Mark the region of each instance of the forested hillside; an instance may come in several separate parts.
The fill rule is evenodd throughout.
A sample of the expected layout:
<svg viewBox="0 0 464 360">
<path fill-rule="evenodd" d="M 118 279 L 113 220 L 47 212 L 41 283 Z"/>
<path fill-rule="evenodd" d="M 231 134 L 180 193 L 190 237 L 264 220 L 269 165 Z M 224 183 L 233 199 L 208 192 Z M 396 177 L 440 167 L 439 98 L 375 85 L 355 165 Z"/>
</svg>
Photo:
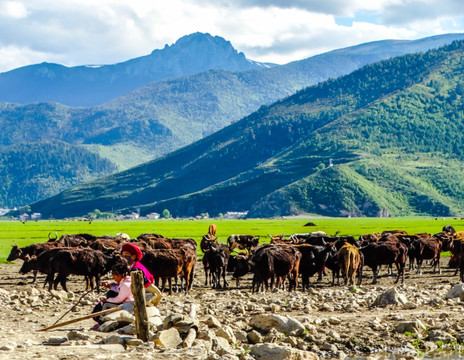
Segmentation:
<svg viewBox="0 0 464 360">
<path fill-rule="evenodd" d="M 44 201 L 32 205 L 33 210 L 58 217 L 83 214 L 94 208 L 129 210 L 138 207 L 144 213 L 169 209 L 174 216 L 187 216 L 207 212 L 212 215 L 227 211 L 249 211 L 250 216 L 290 215 L 303 212 L 325 215 L 447 215 L 463 213 L 464 197 L 462 180 L 464 117 L 463 110 L 464 42 L 455 42 L 438 50 L 403 56 L 366 66 L 348 75 L 309 87 L 270 106 L 264 106 L 246 118 L 208 137 L 164 157 L 121 173 L 76 187 Z"/>
<path fill-rule="evenodd" d="M 182 62 L 184 71 L 188 66 L 184 61 L 202 52 L 190 69 L 207 64 L 215 68 L 194 74 L 154 82 L 102 105 L 88 108 L 71 107 L 54 102 L 22 105 L 0 102 L 0 122 L 3 131 L 0 135 L 0 148 L 21 143 L 23 149 L 33 147 L 46 158 L 48 149 L 40 145 L 49 141 L 59 141 L 69 144 L 70 148 L 78 147 L 110 162 L 113 169 L 121 171 L 164 155 L 183 147 L 219 130 L 259 109 L 260 105 L 265 105 L 290 95 L 307 86 L 329 78 L 335 78 L 353 71 L 366 64 L 399 54 L 433 48 L 463 36 L 463 34 L 450 34 L 412 41 L 385 40 L 333 51 L 289 64 L 267 68 L 254 64 L 260 70 L 232 71 L 217 68 L 221 64 L 227 69 L 249 61 L 239 54 L 223 39 L 204 34 L 196 34 L 181 39 L 174 45 L 145 58 L 139 58 L 127 63 L 132 73 L 144 74 L 155 65 L 158 75 L 164 66 L 157 67 L 164 58 L 167 76 L 176 66 L 168 64 L 167 54 L 172 55 L 173 63 Z M 11 192 L 4 193 L 0 202 L 0 207 L 13 205 L 20 206 L 55 194 L 84 179 L 69 177 L 71 173 L 64 171 L 61 175 L 57 167 L 57 182 L 52 185 L 43 178 L 39 178 L 18 197 Z M 69 156 L 67 165 L 72 168 L 80 168 L 80 159 Z M 88 180 L 107 175 L 108 171 L 90 171 Z M 0 182 L 23 183 L 10 172 L 8 179 L 0 178 Z M 221 50 L 219 58 L 202 61 L 202 57 L 214 56 L 216 47 Z M 26 178 L 32 177 L 27 168 L 20 174 Z M 27 151 L 22 155 L 25 162 L 28 155 Z M 32 91 L 32 84 L 26 91 Z"/>
</svg>

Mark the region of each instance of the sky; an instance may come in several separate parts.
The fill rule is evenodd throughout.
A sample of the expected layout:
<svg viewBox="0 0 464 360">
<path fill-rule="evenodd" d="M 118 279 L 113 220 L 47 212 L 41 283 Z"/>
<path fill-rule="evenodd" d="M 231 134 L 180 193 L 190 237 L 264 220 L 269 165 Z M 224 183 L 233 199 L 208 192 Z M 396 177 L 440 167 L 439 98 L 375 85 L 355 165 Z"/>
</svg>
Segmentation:
<svg viewBox="0 0 464 360">
<path fill-rule="evenodd" d="M 302 59 L 328 51 L 375 40 L 394 39 L 416 39 L 439 34 L 464 32 L 464 0 L 228 0 L 0 0 L 0 73 L 22 66 L 44 62 L 58 63 L 67 66 L 113 64 L 149 54 L 154 50 L 175 43 L 178 38 L 196 32 L 201 32 L 223 37 L 252 60 L 282 64 Z"/>
</svg>

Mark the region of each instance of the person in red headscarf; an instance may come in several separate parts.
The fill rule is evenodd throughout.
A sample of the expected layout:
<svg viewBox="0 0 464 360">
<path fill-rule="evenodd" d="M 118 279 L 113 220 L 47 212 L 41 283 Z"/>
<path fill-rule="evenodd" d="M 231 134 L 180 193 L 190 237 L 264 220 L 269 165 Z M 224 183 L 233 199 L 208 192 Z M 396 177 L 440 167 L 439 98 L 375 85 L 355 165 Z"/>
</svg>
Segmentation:
<svg viewBox="0 0 464 360">
<path fill-rule="evenodd" d="M 121 249 L 121 256 L 127 260 L 129 267 L 130 271 L 140 270 L 143 274 L 144 280 L 144 285 L 146 292 L 155 294 L 151 300 L 150 303 L 156 306 L 158 305 L 162 297 L 161 291 L 153 284 L 154 280 L 153 276 L 143 264 L 139 263 L 143 256 L 143 254 L 139 247 L 131 243 L 124 243 Z"/>
<path fill-rule="evenodd" d="M 138 270 L 142 271 L 144 278 L 144 287 L 146 288 L 153 283 L 154 279 L 153 275 L 148 271 L 145 266 L 139 263 L 143 256 L 143 254 L 139 247 L 131 243 L 124 243 L 121 249 L 121 256 L 126 259 L 129 266 L 130 271 Z"/>
</svg>

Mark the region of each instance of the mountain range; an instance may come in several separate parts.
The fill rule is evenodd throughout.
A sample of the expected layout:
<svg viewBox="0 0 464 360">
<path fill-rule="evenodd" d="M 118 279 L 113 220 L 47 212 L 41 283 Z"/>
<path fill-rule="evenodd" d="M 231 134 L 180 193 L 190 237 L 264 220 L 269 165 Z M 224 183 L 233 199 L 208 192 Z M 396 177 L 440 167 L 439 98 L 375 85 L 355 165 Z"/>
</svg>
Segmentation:
<svg viewBox="0 0 464 360">
<path fill-rule="evenodd" d="M 388 216 L 423 215 L 446 216 L 464 213 L 463 161 L 464 113 L 464 41 L 456 41 L 439 49 L 396 57 L 365 66 L 348 74 L 308 87 L 259 110 L 201 140 L 155 160 L 122 172 L 74 187 L 52 197 L 32 204 L 31 208 L 47 217 L 79 216 L 97 208 L 103 211 L 117 210 L 126 211 L 139 210 L 142 214 L 167 209 L 175 216 L 190 216 L 205 212 L 214 215 L 228 211 L 248 211 L 249 217 L 264 217 L 307 213 L 332 216 Z"/>
<path fill-rule="evenodd" d="M 140 87 L 159 80 L 191 74 L 216 68 L 233 71 L 239 71 L 271 67 L 273 64 L 264 64 L 247 59 L 243 53 L 238 53 L 228 41 L 218 36 L 213 37 L 209 34 L 195 33 L 178 39 L 172 46 L 166 45 L 163 49 L 155 50 L 150 54 L 112 65 L 91 65 L 68 67 L 59 64 L 47 63 L 36 64 L 19 68 L 0 74 L 0 101 L 22 104 L 41 102 L 57 102 L 65 105 L 81 107 L 95 106 L 125 94 Z"/>
<path fill-rule="evenodd" d="M 57 65 L 66 75 L 46 77 L 49 85 L 42 83 L 39 69 L 44 66 L 50 75 L 48 64 L 35 65 L 0 74 L 0 94 L 27 94 L 29 90 L 34 94 L 46 95 L 49 102 L 20 105 L 5 102 L 0 104 L 0 123 L 4 131 L 0 135 L 0 205 L 7 207 L 25 204 L 46 198 L 75 185 L 129 168 L 172 152 L 207 136 L 267 105 L 293 94 L 304 87 L 347 74 L 367 64 L 399 55 L 437 48 L 454 40 L 464 38 L 464 34 L 450 34 L 410 41 L 385 40 L 337 50 L 280 66 L 255 62 L 235 50 L 229 42 L 217 36 L 198 33 L 180 38 L 176 43 L 161 50 L 156 50 L 150 55 L 119 64 L 96 67 L 67 68 Z M 105 103 L 91 107 L 73 107 L 61 104 L 59 96 L 67 96 L 72 100 L 84 95 L 96 102 L 97 97 L 90 91 L 79 89 L 79 97 L 72 94 L 89 78 L 95 89 L 110 88 L 122 93 L 130 88 L 122 86 L 139 81 L 145 85 Z M 166 79 L 147 83 L 158 76 Z M 18 87 L 19 91 L 7 91 Z M 12 161 L 23 166 L 12 165 Z M 0 96 L 0 101 L 8 100 Z"/>
</svg>

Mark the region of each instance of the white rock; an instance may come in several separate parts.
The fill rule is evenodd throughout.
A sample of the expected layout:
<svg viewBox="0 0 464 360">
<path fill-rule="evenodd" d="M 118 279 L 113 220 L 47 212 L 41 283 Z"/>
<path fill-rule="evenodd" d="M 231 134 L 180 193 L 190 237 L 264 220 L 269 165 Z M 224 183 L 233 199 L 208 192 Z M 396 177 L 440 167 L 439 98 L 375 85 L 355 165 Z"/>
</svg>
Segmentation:
<svg viewBox="0 0 464 360">
<path fill-rule="evenodd" d="M 120 310 L 113 313 L 107 314 L 102 316 L 101 319 L 103 322 L 112 321 L 117 321 L 122 324 L 129 324 L 135 322 L 135 318 L 132 314 L 125 310 Z"/>
<path fill-rule="evenodd" d="M 420 320 L 416 319 L 417 320 L 401 322 L 396 326 L 395 331 L 398 332 L 403 333 L 405 332 L 416 333 L 427 330 L 425 326 Z"/>
<path fill-rule="evenodd" d="M 378 296 L 372 305 L 373 307 L 378 306 L 384 306 L 388 305 L 393 304 L 393 305 L 404 304 L 408 301 L 406 297 L 398 292 L 396 288 L 392 288 L 384 292 Z"/>
<path fill-rule="evenodd" d="M 213 328 L 220 328 L 222 325 L 218 319 L 215 316 L 211 315 L 204 321 L 203 321 L 208 327 Z"/>
<path fill-rule="evenodd" d="M 302 323 L 295 319 L 278 315 L 272 314 L 261 314 L 253 317 L 250 322 L 251 326 L 259 330 L 265 331 L 267 332 L 274 328 L 280 332 L 282 332 L 288 335 L 294 335 L 298 336 L 304 333 L 305 327 Z"/>
<path fill-rule="evenodd" d="M 216 335 L 219 337 L 225 338 L 230 344 L 233 344 L 237 342 L 236 338 L 233 331 L 230 327 L 226 325 L 221 327 L 216 330 Z"/>
<path fill-rule="evenodd" d="M 447 293 L 445 297 L 446 299 L 459 298 L 462 300 L 464 300 L 464 285 L 463 283 L 459 283 L 455 285 L 454 285 L 452 289 Z"/>
<path fill-rule="evenodd" d="M 163 330 L 159 332 L 156 336 L 155 340 L 155 344 L 162 346 L 166 348 L 175 348 L 181 344 L 182 342 L 182 338 L 181 338 L 179 333 L 176 328 L 171 328 L 169 329 Z"/>
</svg>

